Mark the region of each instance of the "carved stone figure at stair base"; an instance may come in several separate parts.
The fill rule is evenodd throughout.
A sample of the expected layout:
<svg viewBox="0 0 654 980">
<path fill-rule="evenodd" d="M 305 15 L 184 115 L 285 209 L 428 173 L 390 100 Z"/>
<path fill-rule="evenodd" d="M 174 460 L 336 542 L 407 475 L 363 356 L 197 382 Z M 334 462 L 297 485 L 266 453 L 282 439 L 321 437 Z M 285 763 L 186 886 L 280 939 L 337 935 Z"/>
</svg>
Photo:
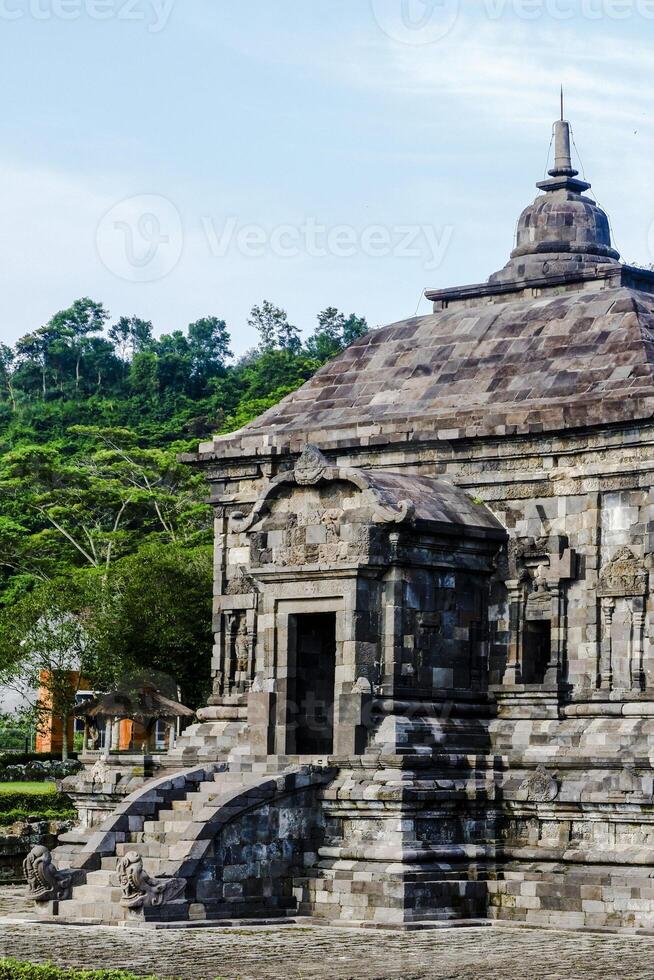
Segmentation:
<svg viewBox="0 0 654 980">
<path fill-rule="evenodd" d="M 186 884 L 186 879 L 154 879 L 145 872 L 142 858 L 136 851 L 128 853 L 117 861 L 117 871 L 120 885 L 122 892 L 121 903 L 124 907 L 135 910 L 153 907 L 160 907 L 180 897 L 184 891 Z"/>
<path fill-rule="evenodd" d="M 24 871 L 28 884 L 28 897 L 32 900 L 39 903 L 69 899 L 73 875 L 70 871 L 59 871 L 54 864 L 51 853 L 47 847 L 39 845 L 31 850 L 23 864 Z"/>
</svg>

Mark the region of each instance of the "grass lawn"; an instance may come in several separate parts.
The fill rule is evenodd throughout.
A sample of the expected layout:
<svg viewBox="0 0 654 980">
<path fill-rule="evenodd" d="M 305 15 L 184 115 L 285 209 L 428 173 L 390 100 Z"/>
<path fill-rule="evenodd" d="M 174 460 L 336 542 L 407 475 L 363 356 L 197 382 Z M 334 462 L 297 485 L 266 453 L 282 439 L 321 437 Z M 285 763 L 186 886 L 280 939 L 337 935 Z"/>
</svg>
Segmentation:
<svg viewBox="0 0 654 980">
<path fill-rule="evenodd" d="M 33 795 L 52 793 L 56 792 L 56 785 L 52 782 L 0 782 L 0 794 L 16 793 L 35 794 Z"/>
</svg>

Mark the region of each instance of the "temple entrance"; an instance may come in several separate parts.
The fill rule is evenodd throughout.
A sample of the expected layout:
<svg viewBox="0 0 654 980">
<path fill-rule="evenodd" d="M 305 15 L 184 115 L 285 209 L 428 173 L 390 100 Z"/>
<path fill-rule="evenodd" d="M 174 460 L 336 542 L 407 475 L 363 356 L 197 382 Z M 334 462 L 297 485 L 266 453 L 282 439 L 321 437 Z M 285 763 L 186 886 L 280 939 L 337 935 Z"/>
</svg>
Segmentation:
<svg viewBox="0 0 654 980">
<path fill-rule="evenodd" d="M 336 613 L 306 614 L 293 616 L 290 632 L 293 649 L 290 660 L 294 667 L 289 678 L 289 698 L 288 709 L 289 735 L 294 733 L 295 753 L 301 755 L 323 755 L 333 752 L 333 729 L 336 646 Z"/>
</svg>

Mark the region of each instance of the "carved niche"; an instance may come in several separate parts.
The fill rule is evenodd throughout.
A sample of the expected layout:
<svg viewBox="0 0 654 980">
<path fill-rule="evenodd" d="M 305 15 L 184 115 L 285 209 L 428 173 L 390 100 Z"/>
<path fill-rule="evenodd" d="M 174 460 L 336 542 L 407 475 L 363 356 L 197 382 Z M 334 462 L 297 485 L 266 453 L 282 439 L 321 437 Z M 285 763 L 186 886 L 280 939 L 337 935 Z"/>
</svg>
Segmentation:
<svg viewBox="0 0 654 980">
<path fill-rule="evenodd" d="M 252 679 L 252 636 L 248 627 L 247 614 L 243 612 L 225 614 L 225 629 L 226 659 L 224 677 L 224 694 L 230 694 L 243 693 L 249 689 Z"/>
<path fill-rule="evenodd" d="M 527 597 L 526 608 L 526 616 L 527 620 L 538 619 L 549 619 L 552 615 L 552 593 L 547 579 L 544 565 L 539 565 L 533 580 L 532 587 Z"/>
<path fill-rule="evenodd" d="M 597 687 L 604 690 L 631 690 L 642 693 L 646 688 L 646 674 L 644 668 L 645 608 L 649 582 L 648 573 L 642 561 L 627 547 L 622 547 L 600 571 L 597 593 L 600 601 L 601 621 L 601 634 L 598 654 Z"/>
<path fill-rule="evenodd" d="M 648 585 L 648 573 L 642 563 L 627 546 L 619 550 L 609 562 L 602 567 L 599 578 L 598 593 L 599 597 L 625 597 L 642 596 L 647 593 Z"/>
</svg>

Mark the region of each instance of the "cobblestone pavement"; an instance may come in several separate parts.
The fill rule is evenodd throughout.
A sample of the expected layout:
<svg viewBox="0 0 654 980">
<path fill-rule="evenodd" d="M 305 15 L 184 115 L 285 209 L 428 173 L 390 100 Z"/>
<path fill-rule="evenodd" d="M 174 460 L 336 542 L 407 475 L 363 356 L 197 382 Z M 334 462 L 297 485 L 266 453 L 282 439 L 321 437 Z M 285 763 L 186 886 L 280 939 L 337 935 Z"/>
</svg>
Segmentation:
<svg viewBox="0 0 654 980">
<path fill-rule="evenodd" d="M 168 931 L 143 931 L 94 927 L 80 928 L 36 924 L 0 918 L 0 954 L 41 962 L 51 960 L 60 965 L 93 968 L 110 967 L 131 969 L 138 974 L 154 974 L 161 978 L 177 977 L 190 980 L 318 980 L 547 980 L 654 980 L 654 938 L 555 932 L 513 928 L 467 928 L 408 933 L 289 927 Z M 0 897 L 0 916 L 15 916 L 26 911 L 17 891 L 5 890 Z"/>
</svg>

